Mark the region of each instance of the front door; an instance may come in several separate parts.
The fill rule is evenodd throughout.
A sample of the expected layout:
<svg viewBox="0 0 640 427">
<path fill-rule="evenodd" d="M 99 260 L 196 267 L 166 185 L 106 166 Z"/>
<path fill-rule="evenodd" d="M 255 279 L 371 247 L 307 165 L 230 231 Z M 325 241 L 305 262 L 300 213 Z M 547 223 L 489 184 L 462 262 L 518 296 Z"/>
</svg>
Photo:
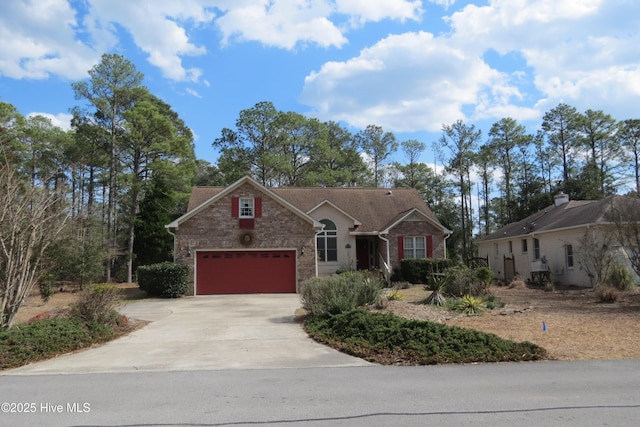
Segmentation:
<svg viewBox="0 0 640 427">
<path fill-rule="evenodd" d="M 370 240 L 366 238 L 356 238 L 356 246 L 357 268 L 359 270 L 368 270 L 370 267 Z"/>
</svg>

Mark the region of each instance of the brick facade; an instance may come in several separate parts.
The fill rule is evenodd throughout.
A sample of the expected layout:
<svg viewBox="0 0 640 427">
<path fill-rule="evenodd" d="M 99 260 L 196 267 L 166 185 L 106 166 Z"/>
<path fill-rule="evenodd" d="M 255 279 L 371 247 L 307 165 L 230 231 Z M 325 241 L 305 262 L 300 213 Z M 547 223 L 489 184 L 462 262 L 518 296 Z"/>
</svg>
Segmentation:
<svg viewBox="0 0 640 427">
<path fill-rule="evenodd" d="M 388 236 L 390 249 L 390 259 L 392 268 L 400 268 L 400 261 L 398 245 L 398 237 L 403 236 L 432 236 L 432 258 L 445 258 L 445 236 L 439 228 L 427 221 L 404 221 L 397 225 L 391 230 Z"/>
<path fill-rule="evenodd" d="M 251 184 L 244 183 L 232 192 L 219 199 L 179 225 L 175 241 L 175 261 L 190 266 L 193 273 L 195 250 L 225 250 L 287 249 L 296 250 L 297 258 L 297 290 L 299 291 L 303 282 L 316 274 L 315 232 L 312 224 Z M 232 218 L 232 197 L 262 198 L 262 214 L 260 218 L 254 218 L 254 229 L 240 229 L 238 218 Z M 249 244 L 242 241 L 242 236 L 249 233 L 253 236 Z M 191 280 L 190 294 L 193 294 L 193 274 Z M 303 245 L 305 249 L 304 254 L 300 253 Z"/>
</svg>

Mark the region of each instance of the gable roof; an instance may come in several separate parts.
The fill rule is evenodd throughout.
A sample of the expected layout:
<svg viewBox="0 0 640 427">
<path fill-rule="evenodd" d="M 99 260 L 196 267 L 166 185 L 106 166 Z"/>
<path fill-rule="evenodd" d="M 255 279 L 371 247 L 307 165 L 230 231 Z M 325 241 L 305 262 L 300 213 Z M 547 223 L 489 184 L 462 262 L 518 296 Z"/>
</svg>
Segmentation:
<svg viewBox="0 0 640 427">
<path fill-rule="evenodd" d="M 311 212 L 323 204 L 328 203 L 338 210 L 360 223 L 356 231 L 360 233 L 367 233 L 380 232 L 389 228 L 410 212 L 418 212 L 425 218 L 445 233 L 451 233 L 439 221 L 415 189 L 400 188 L 394 189 L 356 187 L 338 188 L 297 187 L 288 188 L 269 188 L 269 192 L 306 214 Z M 222 193 L 227 194 L 230 187 L 193 187 L 186 216 L 203 205 L 219 198 Z M 235 183 L 231 187 L 238 187 Z"/>
<path fill-rule="evenodd" d="M 193 187 L 187 211 L 186 213 L 169 224 L 164 227 L 168 229 L 176 228 L 182 223 L 195 215 L 209 205 L 231 193 L 236 189 L 246 183 L 253 186 L 287 208 L 318 229 L 322 229 L 322 225 L 317 221 L 298 208 L 282 198 L 271 190 L 263 186 L 253 179 L 247 176 L 245 176 L 231 185 L 226 187 Z"/>
<path fill-rule="evenodd" d="M 524 236 L 573 228 L 584 227 L 588 225 L 609 224 L 610 222 L 607 218 L 607 214 L 610 210 L 613 203 L 625 197 L 614 195 L 599 200 L 591 201 L 580 200 L 568 202 L 559 206 L 552 205 L 522 220 L 507 225 L 485 237 L 480 242 L 510 238 L 520 236 Z"/>
</svg>

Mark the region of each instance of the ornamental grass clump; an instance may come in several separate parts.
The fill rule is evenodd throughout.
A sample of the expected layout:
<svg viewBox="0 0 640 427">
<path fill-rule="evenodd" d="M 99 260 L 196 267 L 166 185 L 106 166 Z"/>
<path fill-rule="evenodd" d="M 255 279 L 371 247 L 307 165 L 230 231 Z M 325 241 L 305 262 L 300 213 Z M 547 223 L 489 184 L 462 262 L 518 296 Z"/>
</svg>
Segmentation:
<svg viewBox="0 0 640 427">
<path fill-rule="evenodd" d="M 482 313 L 482 310 L 484 303 L 483 299 L 478 297 L 474 297 L 470 295 L 465 295 L 452 302 L 451 308 L 456 311 L 458 311 L 468 315 L 476 315 Z"/>
<path fill-rule="evenodd" d="M 595 294 L 597 298 L 600 302 L 607 303 L 613 303 L 617 301 L 619 297 L 619 291 L 614 287 L 610 286 L 600 285 L 595 288 Z"/>
<path fill-rule="evenodd" d="M 113 285 L 107 284 L 99 284 L 86 287 L 80 294 L 78 301 L 74 304 L 71 311 L 73 315 L 86 322 L 94 323 L 107 326 L 111 326 L 116 324 L 120 316 L 115 309 L 122 302 L 123 296 L 122 290 Z"/>
<path fill-rule="evenodd" d="M 376 304 L 380 297 L 384 283 L 379 279 L 371 275 L 355 271 L 340 274 L 309 279 L 303 286 L 301 297 L 303 308 L 315 316 L 329 316 L 348 311 L 360 306 Z"/>
</svg>

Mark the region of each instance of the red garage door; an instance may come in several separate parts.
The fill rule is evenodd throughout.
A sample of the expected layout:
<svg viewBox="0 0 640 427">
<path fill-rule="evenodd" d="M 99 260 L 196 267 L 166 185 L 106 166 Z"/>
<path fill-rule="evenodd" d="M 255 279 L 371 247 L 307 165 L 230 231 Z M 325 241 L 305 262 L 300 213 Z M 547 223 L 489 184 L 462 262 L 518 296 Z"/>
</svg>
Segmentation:
<svg viewBox="0 0 640 427">
<path fill-rule="evenodd" d="M 200 295 L 221 294 L 263 293 L 296 293 L 296 274 L 295 251 L 208 251 L 206 252 L 197 252 L 196 279 L 196 293 Z"/>
</svg>

